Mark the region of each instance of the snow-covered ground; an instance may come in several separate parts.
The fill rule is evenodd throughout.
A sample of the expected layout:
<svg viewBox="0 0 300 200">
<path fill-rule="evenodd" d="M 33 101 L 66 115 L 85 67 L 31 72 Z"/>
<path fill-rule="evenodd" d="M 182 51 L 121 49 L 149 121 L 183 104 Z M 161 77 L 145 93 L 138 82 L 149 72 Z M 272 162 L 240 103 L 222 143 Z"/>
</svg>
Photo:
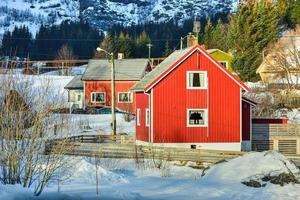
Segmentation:
<svg viewBox="0 0 300 200">
<path fill-rule="evenodd" d="M 88 65 L 83 65 L 79 67 L 74 67 L 70 69 L 69 74 L 72 76 L 82 75 L 84 73 L 87 66 Z M 45 75 L 53 75 L 57 76 L 63 74 L 63 70 L 57 70 L 49 72 L 42 74 Z"/>
<path fill-rule="evenodd" d="M 276 152 L 264 152 L 260 153 L 251 153 L 213 166 L 207 170 L 190 168 L 191 162 L 184 166 L 178 166 L 178 163 L 168 163 L 166 162 L 162 170 L 155 168 L 151 160 L 138 164 L 133 160 L 123 160 L 101 159 L 99 169 L 98 167 L 99 195 L 96 194 L 96 168 L 94 159 L 80 158 L 74 158 L 73 174 L 69 180 L 62 181 L 58 187 L 58 181 L 53 180 L 46 188 L 40 197 L 33 197 L 29 190 L 24 189 L 19 186 L 6 186 L 0 185 L 0 199 L 51 199 L 55 200 L 66 199 L 98 199 L 105 200 L 113 199 L 115 200 L 120 199 L 124 200 L 131 199 L 139 200 L 140 199 L 157 200 L 170 199 L 175 200 L 192 199 L 219 199 L 226 200 L 243 199 L 292 200 L 300 199 L 300 185 L 291 183 L 281 186 L 267 182 L 265 187 L 257 188 L 249 187 L 241 183 L 248 180 L 261 178 L 265 175 L 277 175 L 281 173 L 290 173 L 298 174 L 299 171 L 287 158 Z"/>
<path fill-rule="evenodd" d="M 66 115 L 66 117 L 69 117 L 69 126 L 65 127 L 67 128 L 61 131 L 62 132 L 57 133 L 57 136 L 62 137 L 67 136 L 84 135 L 111 134 L 111 118 L 112 120 L 111 114 L 99 114 L 95 115 L 79 114 L 72 114 L 70 115 Z M 120 133 L 125 133 L 129 135 L 134 135 L 135 133 L 135 120 L 133 119 L 129 122 L 125 122 L 123 114 L 116 114 L 116 118 L 117 132 Z"/>
<path fill-rule="evenodd" d="M 28 75 L 16 74 L 10 75 L 4 74 L 0 74 L 0 85 L 2 80 L 3 81 L 12 78 L 20 83 L 28 83 L 32 85 L 32 91 L 37 94 L 44 89 L 46 88 L 44 87 L 49 87 L 47 90 L 49 97 L 49 98 L 55 96 L 60 96 L 59 100 L 66 102 L 68 101 L 68 94 L 66 90 L 64 88 L 67 84 L 69 82 L 73 79 L 73 76 L 60 76 L 40 75 Z"/>
</svg>

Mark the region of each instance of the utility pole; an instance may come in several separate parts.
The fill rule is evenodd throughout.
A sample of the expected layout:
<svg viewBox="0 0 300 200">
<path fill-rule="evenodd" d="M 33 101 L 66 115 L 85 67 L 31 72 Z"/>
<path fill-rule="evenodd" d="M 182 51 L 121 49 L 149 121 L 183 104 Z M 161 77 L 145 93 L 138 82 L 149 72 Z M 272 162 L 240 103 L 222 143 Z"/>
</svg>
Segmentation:
<svg viewBox="0 0 300 200">
<path fill-rule="evenodd" d="M 111 124 L 112 128 L 112 135 L 116 135 L 116 123 L 115 106 L 115 67 L 114 58 L 114 54 L 113 52 L 109 53 L 109 52 L 99 47 L 96 50 L 99 52 L 104 52 L 109 56 L 109 60 L 111 63 L 111 106 L 112 120 Z"/>
<path fill-rule="evenodd" d="M 111 95 L 112 95 L 111 100 L 111 104 L 112 120 L 112 135 L 116 135 L 116 123 L 115 106 L 115 67 L 114 58 L 114 54 L 112 51 L 111 55 L 110 53 L 112 66 L 111 73 Z"/>
</svg>

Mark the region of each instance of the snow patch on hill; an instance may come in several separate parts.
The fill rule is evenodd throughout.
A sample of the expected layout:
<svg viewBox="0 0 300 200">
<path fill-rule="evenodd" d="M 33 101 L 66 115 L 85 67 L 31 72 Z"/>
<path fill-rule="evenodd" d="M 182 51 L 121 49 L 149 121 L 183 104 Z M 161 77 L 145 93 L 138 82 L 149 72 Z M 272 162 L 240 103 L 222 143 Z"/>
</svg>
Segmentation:
<svg viewBox="0 0 300 200">
<path fill-rule="evenodd" d="M 12 31 L 15 26 L 20 26 L 24 25 L 28 26 L 34 37 L 36 33 L 41 24 L 47 25 L 58 24 L 65 20 L 69 20 L 74 21 L 79 20 L 80 10 L 79 0 L 0 0 L 0 39 L 5 31 Z"/>
</svg>

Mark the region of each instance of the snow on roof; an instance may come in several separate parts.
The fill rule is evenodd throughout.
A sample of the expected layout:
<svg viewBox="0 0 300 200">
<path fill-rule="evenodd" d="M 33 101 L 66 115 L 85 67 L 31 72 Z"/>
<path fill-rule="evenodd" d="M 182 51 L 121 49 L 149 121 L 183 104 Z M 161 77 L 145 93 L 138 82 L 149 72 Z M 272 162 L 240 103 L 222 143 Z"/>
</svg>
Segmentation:
<svg viewBox="0 0 300 200">
<path fill-rule="evenodd" d="M 165 71 L 174 63 L 177 61 L 189 51 L 194 47 L 190 47 L 185 49 L 175 51 L 171 54 L 163 61 L 153 70 L 149 73 L 140 81 L 134 86 L 133 86 L 132 90 L 142 90 L 153 81 L 154 81 L 156 77 L 157 77 Z"/>
<path fill-rule="evenodd" d="M 170 55 L 161 63 L 153 70 L 144 77 L 144 78 L 131 88 L 131 90 L 136 91 L 142 91 L 147 88 L 150 84 L 154 82 L 155 79 L 165 72 L 173 65 L 179 61 L 182 57 L 187 55 L 188 52 L 195 50 L 199 50 L 203 52 L 206 56 L 211 58 L 208 53 L 204 53 L 206 52 L 200 45 L 196 45 L 191 47 L 180 50 L 175 51 Z M 248 91 L 249 89 L 241 80 L 226 69 L 225 68 L 221 66 L 221 64 L 213 59 L 212 60 L 213 62 L 223 70 L 226 75 L 227 75 L 241 87 L 245 90 Z"/>
<path fill-rule="evenodd" d="M 81 80 L 81 76 L 76 76 L 63 88 L 71 90 L 74 89 L 72 90 L 77 89 L 83 89 L 84 85 L 83 87 L 83 81 Z"/>
<path fill-rule="evenodd" d="M 149 62 L 148 59 L 116 59 L 118 60 L 114 60 L 115 64 L 115 80 L 141 80 L 144 75 Z M 111 63 L 106 59 L 93 59 L 89 61 L 88 66 L 85 72 L 82 77 L 82 80 L 111 80 Z"/>
</svg>

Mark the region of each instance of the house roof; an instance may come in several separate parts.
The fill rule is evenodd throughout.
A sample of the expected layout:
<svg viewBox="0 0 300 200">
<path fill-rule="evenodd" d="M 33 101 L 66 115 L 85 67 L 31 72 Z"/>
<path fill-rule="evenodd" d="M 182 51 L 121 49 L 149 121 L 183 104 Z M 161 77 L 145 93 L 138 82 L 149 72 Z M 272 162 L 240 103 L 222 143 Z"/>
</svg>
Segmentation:
<svg viewBox="0 0 300 200">
<path fill-rule="evenodd" d="M 215 52 L 219 50 L 217 49 L 209 49 L 207 50 L 210 54 Z"/>
<path fill-rule="evenodd" d="M 234 57 L 229 53 L 225 52 L 219 49 L 209 49 L 206 51 L 210 54 L 212 54 L 216 52 L 220 52 L 229 56 Z"/>
<path fill-rule="evenodd" d="M 76 76 L 63 88 L 71 90 L 74 89 L 72 90 L 79 89 L 83 89 L 83 81 L 81 80 L 81 76 Z"/>
<path fill-rule="evenodd" d="M 244 96 L 242 97 L 242 101 L 243 101 L 253 106 L 256 106 L 257 104 L 258 103 Z"/>
<path fill-rule="evenodd" d="M 154 81 L 156 77 L 157 77 L 169 68 L 172 64 L 178 60 L 183 56 L 189 51 L 193 48 L 191 47 L 188 48 L 180 50 L 176 50 L 165 59 L 154 69 L 149 73 L 145 75 L 145 77 L 135 85 L 132 88 L 132 90 L 142 90 L 153 81 Z"/>
<path fill-rule="evenodd" d="M 284 71 L 282 67 L 282 63 L 278 61 L 278 57 L 283 56 L 287 62 L 290 66 L 289 68 L 293 71 L 299 71 L 297 64 L 298 62 L 293 61 L 295 56 L 294 52 L 299 51 L 300 51 L 300 38 L 294 37 L 281 37 L 276 43 L 274 47 L 272 47 L 271 52 L 266 56 L 265 57 L 261 64 L 256 71 L 257 74 L 262 73 L 275 73 Z M 294 36 L 299 34 L 295 31 L 293 31 L 289 31 L 284 34 L 284 36 Z"/>
<path fill-rule="evenodd" d="M 132 90 L 137 91 L 147 91 L 152 88 L 155 84 L 159 82 L 163 75 L 168 73 L 182 62 L 192 53 L 197 50 L 201 51 L 206 57 L 207 57 L 225 73 L 237 83 L 242 88 L 247 91 L 249 91 L 249 88 L 239 79 L 226 69 L 217 61 L 205 50 L 199 45 L 198 45 L 184 49 L 175 51 L 153 70 L 144 77 L 144 78 L 131 88 Z"/>
<path fill-rule="evenodd" d="M 148 59 L 122 59 L 118 60 L 114 60 L 115 64 L 115 80 L 141 80 L 144 75 L 149 62 Z M 88 66 L 85 72 L 82 77 L 82 80 L 111 80 L 111 63 L 106 59 L 91 59 L 93 60 L 89 60 Z"/>
</svg>

